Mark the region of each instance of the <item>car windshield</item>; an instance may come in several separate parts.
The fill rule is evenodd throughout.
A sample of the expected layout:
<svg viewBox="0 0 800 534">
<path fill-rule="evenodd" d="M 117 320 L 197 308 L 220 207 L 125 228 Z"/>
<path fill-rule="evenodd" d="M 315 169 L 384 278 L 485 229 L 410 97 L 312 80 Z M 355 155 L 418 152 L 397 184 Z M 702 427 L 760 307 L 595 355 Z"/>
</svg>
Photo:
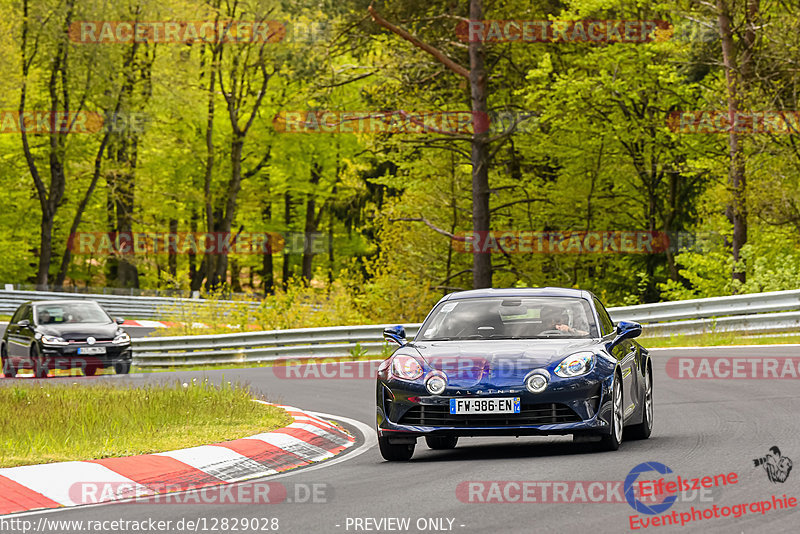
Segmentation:
<svg viewBox="0 0 800 534">
<path fill-rule="evenodd" d="M 36 323 L 40 325 L 54 324 L 81 323 L 109 323 L 110 319 L 100 306 L 93 302 L 77 302 L 73 303 L 41 304 L 35 306 L 35 313 Z"/>
<path fill-rule="evenodd" d="M 440 303 L 429 316 L 421 327 L 418 340 L 425 341 L 444 340 L 582 338 L 598 337 L 598 331 L 589 302 L 583 298 L 565 297 L 499 297 L 495 298 L 472 298 L 451 300 Z"/>
</svg>

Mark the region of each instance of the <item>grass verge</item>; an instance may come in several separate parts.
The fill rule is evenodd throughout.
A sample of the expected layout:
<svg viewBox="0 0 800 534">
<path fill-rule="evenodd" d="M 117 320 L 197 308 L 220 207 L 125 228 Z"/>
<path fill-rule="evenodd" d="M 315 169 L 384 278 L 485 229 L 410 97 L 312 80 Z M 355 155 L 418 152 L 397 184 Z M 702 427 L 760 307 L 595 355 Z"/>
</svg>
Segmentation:
<svg viewBox="0 0 800 534">
<path fill-rule="evenodd" d="M 292 418 L 282 410 L 251 401 L 254 395 L 246 388 L 225 381 L 219 388 L 206 381 L 197 382 L 149 385 L 139 388 L 99 384 L 75 387 L 37 382 L 28 384 L 19 381 L 12 386 L 0 387 L 0 406 L 4 407 L 5 416 L 0 431 L 0 467 L 6 467 L 73 460 L 84 460 L 152 453 L 240 438 L 289 425 Z"/>
</svg>

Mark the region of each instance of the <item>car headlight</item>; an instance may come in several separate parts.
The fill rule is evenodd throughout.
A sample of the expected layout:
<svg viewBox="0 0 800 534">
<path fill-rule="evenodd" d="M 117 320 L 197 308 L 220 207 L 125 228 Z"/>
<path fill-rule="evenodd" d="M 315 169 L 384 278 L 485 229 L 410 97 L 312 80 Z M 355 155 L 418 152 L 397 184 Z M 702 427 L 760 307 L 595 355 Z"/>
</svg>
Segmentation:
<svg viewBox="0 0 800 534">
<path fill-rule="evenodd" d="M 562 361 L 554 370 L 555 374 L 561 377 L 567 378 L 579 376 L 587 373 L 591 371 L 593 367 L 595 356 L 593 352 L 581 352 L 569 356 Z"/>
<path fill-rule="evenodd" d="M 443 373 L 438 372 L 434 372 L 425 382 L 426 388 L 430 393 L 435 395 L 439 395 L 443 393 L 447 385 L 447 380 Z"/>
<path fill-rule="evenodd" d="M 68 345 L 68 342 L 62 338 L 57 336 L 43 335 L 42 334 L 41 339 L 42 343 L 46 345 Z"/>
<path fill-rule="evenodd" d="M 423 372 L 422 367 L 416 359 L 410 356 L 404 355 L 398 355 L 393 358 L 392 365 L 392 372 L 396 377 L 407 380 L 415 380 L 422 376 Z"/>
<path fill-rule="evenodd" d="M 113 340 L 113 344 L 125 344 L 130 343 L 131 339 L 129 335 L 124 332 L 122 332 L 117 334 L 115 338 Z"/>
</svg>

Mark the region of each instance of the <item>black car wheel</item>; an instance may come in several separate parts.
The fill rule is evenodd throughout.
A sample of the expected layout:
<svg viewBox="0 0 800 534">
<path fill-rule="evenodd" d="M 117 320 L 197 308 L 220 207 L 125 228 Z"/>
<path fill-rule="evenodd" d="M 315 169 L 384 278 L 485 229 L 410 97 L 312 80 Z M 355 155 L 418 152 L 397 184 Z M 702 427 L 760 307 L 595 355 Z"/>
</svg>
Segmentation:
<svg viewBox="0 0 800 534">
<path fill-rule="evenodd" d="M 437 450 L 455 449 L 458 441 L 458 436 L 426 436 L 425 439 L 426 443 L 430 449 Z"/>
<path fill-rule="evenodd" d="M 642 423 L 627 428 L 625 437 L 636 440 L 641 439 L 646 439 L 650 437 L 652 430 L 654 409 L 653 404 L 652 372 L 649 368 L 645 379 L 644 406 Z"/>
<path fill-rule="evenodd" d="M 49 371 L 45 357 L 40 355 L 39 347 L 35 343 L 31 346 L 30 353 L 30 357 L 32 361 L 34 370 L 34 378 L 48 378 Z"/>
<path fill-rule="evenodd" d="M 128 374 L 130 371 L 131 363 L 129 362 L 117 362 L 119 363 L 115 363 L 114 367 L 116 374 Z"/>
<path fill-rule="evenodd" d="M 413 455 L 415 448 L 415 444 L 390 444 L 387 437 L 379 437 L 378 439 L 380 452 L 384 459 L 388 461 L 409 461 Z"/>
<path fill-rule="evenodd" d="M 609 434 L 603 435 L 599 444 L 601 450 L 610 451 L 614 451 L 618 450 L 622 440 L 623 422 L 623 397 L 621 387 L 621 381 L 616 374 L 612 388 L 612 405 L 611 428 Z"/>
<path fill-rule="evenodd" d="M 6 346 L 5 348 L 4 344 L 0 349 L 0 359 L 2 362 L 2 371 L 5 377 L 10 378 L 14 378 L 17 373 L 17 369 L 11 362 L 7 354 Z"/>
</svg>

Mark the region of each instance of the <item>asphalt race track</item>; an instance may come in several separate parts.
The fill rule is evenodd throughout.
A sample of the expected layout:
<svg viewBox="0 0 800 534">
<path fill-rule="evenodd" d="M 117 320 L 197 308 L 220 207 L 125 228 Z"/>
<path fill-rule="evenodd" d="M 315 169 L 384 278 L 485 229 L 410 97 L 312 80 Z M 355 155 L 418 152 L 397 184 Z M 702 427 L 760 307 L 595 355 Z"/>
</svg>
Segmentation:
<svg viewBox="0 0 800 534">
<path fill-rule="evenodd" d="M 53 521 L 86 520 L 172 520 L 202 520 L 210 528 L 213 518 L 278 518 L 279 532 L 304 533 L 371 532 L 453 532 L 465 533 L 540 532 L 631 532 L 630 517 L 638 515 L 627 502 L 602 503 L 472 503 L 459 501 L 456 491 L 461 482 L 472 481 L 623 481 L 634 467 L 644 462 L 661 462 L 685 479 L 736 472 L 737 482 L 689 502 L 676 502 L 666 514 L 689 512 L 692 506 L 701 509 L 770 500 L 773 495 L 800 496 L 800 472 L 791 472 L 784 483 L 771 483 L 764 468 L 754 466 L 753 459 L 764 456 L 772 446 L 778 446 L 784 456 L 800 462 L 800 435 L 797 430 L 800 405 L 797 380 L 681 380 L 667 377 L 665 363 L 675 356 L 714 356 L 775 357 L 800 355 L 800 346 L 706 349 L 674 349 L 653 351 L 655 392 L 655 427 L 650 440 L 624 442 L 618 452 L 593 453 L 590 444 L 572 443 L 571 438 L 463 439 L 453 451 L 432 451 L 420 440 L 411 463 L 385 463 L 379 455 L 374 435 L 359 435 L 359 445 L 333 460 L 274 479 L 288 486 L 325 484 L 326 502 L 247 505 L 208 505 L 161 503 L 120 503 L 21 515 L 36 524 L 44 517 L 51 532 L 87 532 L 62 525 L 56 530 Z M 141 383 L 151 380 L 189 380 L 206 375 L 214 381 L 245 381 L 274 401 L 353 419 L 374 428 L 374 379 L 289 379 L 277 377 L 273 368 L 204 372 L 157 373 L 113 379 Z M 721 517 L 675 526 L 650 526 L 646 532 L 796 532 L 800 523 L 798 507 L 763 513 L 749 511 L 740 518 Z M 410 518 L 408 530 L 377 529 L 375 523 L 355 519 Z M 426 520 L 443 518 L 443 528 Z M 260 528 L 243 532 L 264 532 Z"/>
</svg>

